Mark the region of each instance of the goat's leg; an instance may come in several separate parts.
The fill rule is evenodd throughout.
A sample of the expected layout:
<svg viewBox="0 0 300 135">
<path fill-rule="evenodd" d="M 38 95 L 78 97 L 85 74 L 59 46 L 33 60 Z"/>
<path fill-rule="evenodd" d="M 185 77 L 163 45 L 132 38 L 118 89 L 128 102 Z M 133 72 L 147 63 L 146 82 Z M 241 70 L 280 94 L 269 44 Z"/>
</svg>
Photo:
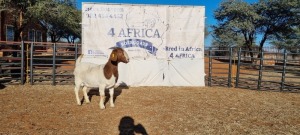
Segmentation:
<svg viewBox="0 0 300 135">
<path fill-rule="evenodd" d="M 105 95 L 105 86 L 101 85 L 99 87 L 100 100 L 100 104 L 99 102 L 100 109 L 105 109 L 104 103 Z"/>
<path fill-rule="evenodd" d="M 114 93 L 114 88 L 110 88 L 109 90 L 110 98 L 110 107 L 114 107 L 114 101 L 113 103 Z"/>
<path fill-rule="evenodd" d="M 90 103 L 89 96 L 88 98 L 87 91 L 87 87 L 85 85 L 83 88 L 83 92 L 84 98 L 86 103 Z"/>
<path fill-rule="evenodd" d="M 79 98 L 79 94 L 78 94 L 80 89 L 82 88 L 78 85 L 75 85 L 74 92 L 75 92 L 76 100 L 78 105 L 81 105 L 81 102 Z"/>
</svg>

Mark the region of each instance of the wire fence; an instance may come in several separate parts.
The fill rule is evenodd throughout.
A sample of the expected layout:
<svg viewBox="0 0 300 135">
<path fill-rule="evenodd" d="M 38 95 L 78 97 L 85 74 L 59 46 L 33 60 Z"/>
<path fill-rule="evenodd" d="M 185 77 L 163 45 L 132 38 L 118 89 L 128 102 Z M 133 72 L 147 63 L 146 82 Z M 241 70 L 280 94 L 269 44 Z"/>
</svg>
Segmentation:
<svg viewBox="0 0 300 135">
<path fill-rule="evenodd" d="M 240 48 L 229 48 L 223 47 L 215 48 L 211 47 L 209 48 L 205 48 L 205 71 L 206 75 L 205 80 L 206 86 L 217 86 L 234 87 L 259 90 L 299 92 L 300 90 L 300 53 L 293 53 L 286 50 L 279 50 L 272 48 L 264 48 L 262 52 L 258 50 L 260 49 L 254 48 L 250 51 L 248 49 Z M 27 42 L 0 42 L 0 84 L 41 84 L 54 85 L 73 84 L 74 82 L 73 72 L 75 64 L 75 61 L 80 54 L 82 45 L 78 44 L 55 43 L 41 42 Z"/>
</svg>

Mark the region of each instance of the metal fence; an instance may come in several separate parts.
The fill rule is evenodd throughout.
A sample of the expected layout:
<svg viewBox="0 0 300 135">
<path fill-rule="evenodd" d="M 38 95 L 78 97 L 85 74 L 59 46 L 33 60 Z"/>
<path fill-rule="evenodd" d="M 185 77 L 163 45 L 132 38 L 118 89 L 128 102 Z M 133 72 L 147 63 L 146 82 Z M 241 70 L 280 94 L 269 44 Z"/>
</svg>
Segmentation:
<svg viewBox="0 0 300 135">
<path fill-rule="evenodd" d="M 217 86 L 234 87 L 259 90 L 286 91 L 295 92 L 300 92 L 300 53 L 292 53 L 286 50 L 277 50 L 273 48 L 264 48 L 261 52 L 255 48 L 251 51 L 241 48 L 229 48 L 223 47 L 215 48 L 209 47 L 211 48 L 205 48 L 205 60 L 206 86 Z M 73 84 L 74 80 L 73 76 L 73 72 L 75 61 L 80 54 L 82 45 L 78 44 L 55 43 L 29 42 L 0 42 L 0 83 L 5 84 L 49 84 L 54 85 L 69 84 Z"/>
<path fill-rule="evenodd" d="M 37 42 L 0 42 L 0 48 L 1 46 L 0 55 L 0 83 L 5 84 L 21 84 L 30 83 L 31 85 L 36 84 L 50 84 L 54 85 L 59 84 L 73 84 L 73 71 L 76 60 L 79 54 L 81 47 L 79 44 L 53 43 Z"/>
<path fill-rule="evenodd" d="M 262 51 L 258 51 L 255 47 L 251 52 L 247 49 L 239 48 L 206 48 L 205 56 L 206 72 L 206 85 L 211 86 L 218 86 L 235 87 L 258 90 L 279 91 L 299 92 L 300 88 L 300 53 L 293 53 L 286 50 L 280 50 L 274 51 L 274 48 L 270 52 L 268 47 Z"/>
</svg>

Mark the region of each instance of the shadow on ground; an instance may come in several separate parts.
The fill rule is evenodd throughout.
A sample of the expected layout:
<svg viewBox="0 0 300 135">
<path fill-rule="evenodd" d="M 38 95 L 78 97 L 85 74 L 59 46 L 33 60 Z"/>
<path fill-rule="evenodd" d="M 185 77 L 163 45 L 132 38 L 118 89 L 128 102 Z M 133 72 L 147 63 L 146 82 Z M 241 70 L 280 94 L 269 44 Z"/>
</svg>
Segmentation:
<svg viewBox="0 0 300 135">
<path fill-rule="evenodd" d="M 4 89 L 6 86 L 1 83 L 0 84 L 0 90 Z"/>
<path fill-rule="evenodd" d="M 135 135 L 137 132 L 137 134 L 148 135 L 147 131 L 146 130 L 142 124 L 139 124 L 135 125 L 134 123 L 134 119 L 132 117 L 128 116 L 124 116 L 120 121 L 119 126 L 119 128 L 118 126 L 120 132 L 119 135 Z"/>
</svg>

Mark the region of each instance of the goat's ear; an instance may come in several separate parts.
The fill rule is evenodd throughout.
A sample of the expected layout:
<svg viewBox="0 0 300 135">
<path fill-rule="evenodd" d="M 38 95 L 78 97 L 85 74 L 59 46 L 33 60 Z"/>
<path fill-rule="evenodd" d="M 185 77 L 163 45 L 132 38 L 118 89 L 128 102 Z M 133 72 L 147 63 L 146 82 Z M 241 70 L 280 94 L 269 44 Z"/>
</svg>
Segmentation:
<svg viewBox="0 0 300 135">
<path fill-rule="evenodd" d="M 113 61 L 117 61 L 117 53 L 116 52 L 118 51 L 113 50 L 110 56 L 110 59 Z"/>
</svg>

